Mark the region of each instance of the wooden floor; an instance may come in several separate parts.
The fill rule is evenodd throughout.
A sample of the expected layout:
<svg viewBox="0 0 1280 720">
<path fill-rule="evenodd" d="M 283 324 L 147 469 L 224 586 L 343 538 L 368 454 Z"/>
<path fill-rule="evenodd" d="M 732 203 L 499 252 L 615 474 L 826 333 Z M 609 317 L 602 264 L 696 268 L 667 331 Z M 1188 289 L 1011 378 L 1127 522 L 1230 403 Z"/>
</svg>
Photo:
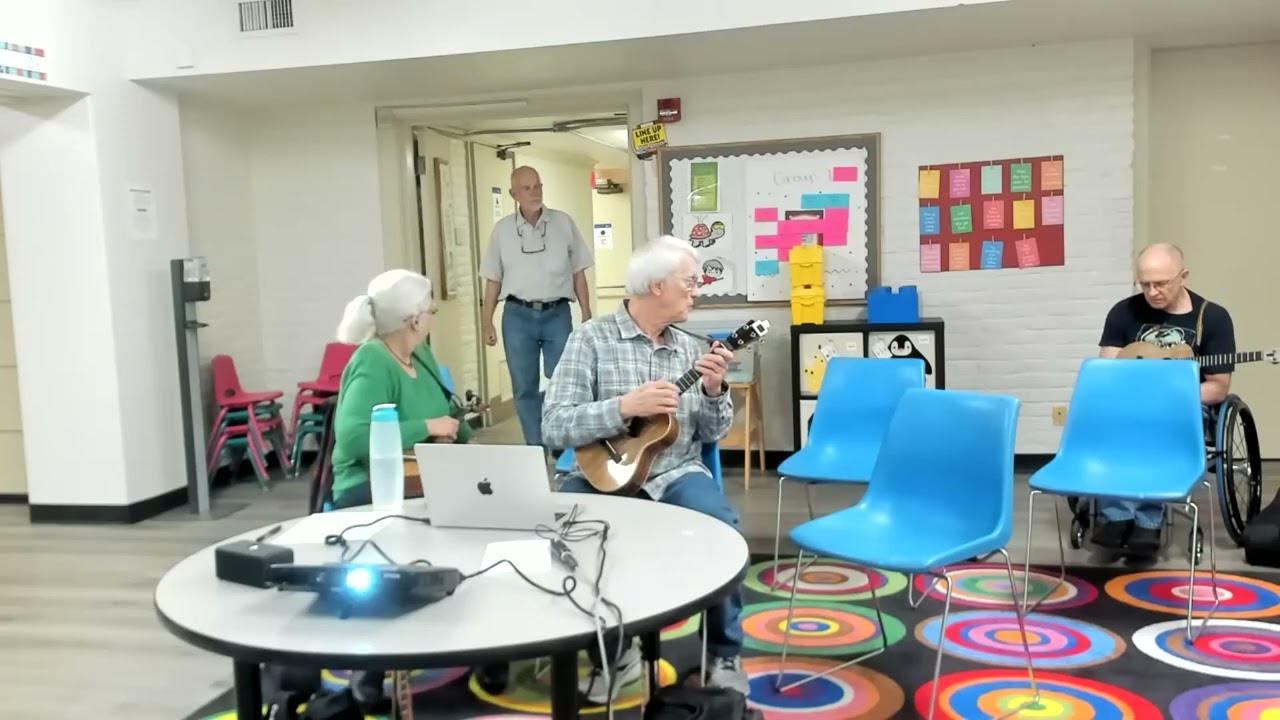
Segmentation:
<svg viewBox="0 0 1280 720">
<path fill-rule="evenodd" d="M 204 521 L 183 521 L 184 510 L 131 526 L 31 526 L 24 506 L 0 506 L 0 556 L 5 557 L 0 580 L 0 695 L 8 717 L 67 720 L 92 717 L 170 720 L 182 717 L 230 686 L 230 662 L 195 649 L 169 635 L 154 617 L 152 589 L 166 570 L 187 554 L 232 535 L 302 514 L 307 500 L 304 481 L 282 481 L 265 494 L 250 481 L 216 493 L 215 504 L 245 502 L 249 506 L 223 519 Z M 753 551 L 772 552 L 777 492 L 776 475 L 753 473 L 751 491 L 743 491 L 741 473 L 726 473 L 726 490 L 740 513 Z M 1057 558 L 1051 504 L 1038 500 L 1032 562 L 1054 562 Z M 857 499 L 857 489 L 818 487 L 813 491 L 813 508 L 817 515 L 839 509 Z M 1027 491 L 1024 478 L 1020 478 L 1014 537 L 1010 549 L 1016 561 L 1024 557 Z M 803 488 L 788 487 L 783 510 L 783 530 L 809 517 Z M 1220 569 L 1244 569 L 1242 554 L 1220 532 L 1218 561 Z M 1180 530 L 1163 565 L 1185 567 L 1185 531 Z M 500 442 L 511 440 L 509 427 L 482 432 L 479 441 Z M 1068 563 L 1077 565 L 1101 562 L 1087 552 L 1068 549 Z M 1270 466 L 1264 497 L 1270 499 L 1280 481 L 1280 469 Z M 784 553 L 794 550 L 784 543 Z"/>
</svg>

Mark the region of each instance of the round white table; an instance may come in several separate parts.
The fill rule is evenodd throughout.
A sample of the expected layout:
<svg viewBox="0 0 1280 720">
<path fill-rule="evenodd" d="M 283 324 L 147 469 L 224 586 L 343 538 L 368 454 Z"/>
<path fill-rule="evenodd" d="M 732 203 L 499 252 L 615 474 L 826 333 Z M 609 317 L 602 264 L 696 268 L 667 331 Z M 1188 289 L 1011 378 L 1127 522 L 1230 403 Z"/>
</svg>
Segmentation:
<svg viewBox="0 0 1280 720">
<path fill-rule="evenodd" d="M 162 624 L 177 637 L 205 650 L 234 659 L 238 719 L 259 718 L 262 704 L 259 663 L 365 670 L 455 667 L 548 656 L 552 659 L 551 696 L 553 718 L 577 718 L 577 654 L 595 640 L 594 624 L 565 598 L 551 596 L 529 585 L 505 565 L 463 582 L 451 597 L 389 617 L 339 617 L 313 593 L 260 589 L 217 579 L 212 545 L 180 561 L 158 582 L 154 603 Z M 712 606 L 738 587 L 750 562 L 747 542 L 736 529 L 702 513 L 658 502 L 613 496 L 556 494 L 559 513 L 581 505 L 579 520 L 606 520 L 610 526 L 602 594 L 620 607 L 626 632 L 645 638 L 646 657 L 655 660 L 660 629 Z M 372 539 L 397 563 L 407 564 L 419 558 L 469 574 L 481 569 L 488 543 L 537 537 L 531 532 L 437 528 L 390 517 Z M 595 538 L 570 544 L 579 565 L 580 584 L 573 596 L 588 607 L 592 599 L 587 580 L 594 577 L 600 542 Z M 293 545 L 295 563 L 338 562 L 340 548 L 318 544 Z M 549 571 L 527 575 L 546 587 L 559 589 L 566 571 L 554 563 Z M 429 517 L 426 500 L 405 502 L 403 515 Z M 381 562 L 373 548 L 366 548 L 357 561 Z M 266 529 L 259 529 L 223 542 L 258 538 Z"/>
</svg>

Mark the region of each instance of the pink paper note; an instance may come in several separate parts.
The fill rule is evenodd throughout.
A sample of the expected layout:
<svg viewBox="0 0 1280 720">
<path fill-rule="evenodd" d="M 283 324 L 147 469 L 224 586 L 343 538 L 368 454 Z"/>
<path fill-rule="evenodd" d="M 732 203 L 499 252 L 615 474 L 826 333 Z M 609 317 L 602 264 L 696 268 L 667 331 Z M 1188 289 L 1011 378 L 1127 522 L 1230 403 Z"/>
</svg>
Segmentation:
<svg viewBox="0 0 1280 720">
<path fill-rule="evenodd" d="M 758 222 L 774 222 L 778 220 L 778 208 L 756 208 L 754 212 L 754 220 Z"/>
<path fill-rule="evenodd" d="M 856 182 L 858 179 L 858 168 L 855 166 L 839 166 L 832 169 L 832 180 L 838 182 Z"/>
<path fill-rule="evenodd" d="M 842 237 L 846 237 L 848 233 L 849 221 L 849 209 L 845 207 L 843 208 L 830 208 L 825 211 L 824 219 L 827 225 L 824 232 L 830 235 L 836 235 Z"/>
<path fill-rule="evenodd" d="M 1037 240 L 1033 237 L 1017 240 L 1015 244 L 1018 264 L 1019 268 L 1024 268 L 1035 267 L 1040 265 Z"/>
<path fill-rule="evenodd" d="M 983 229 L 1003 229 L 1004 225 L 1004 202 L 999 200 L 990 200 L 984 202 L 983 209 Z"/>
<path fill-rule="evenodd" d="M 941 244 L 927 244 L 920 246 L 920 272 L 941 272 Z"/>
<path fill-rule="evenodd" d="M 950 187 L 950 198 L 966 198 L 970 196 L 970 170 L 966 168 L 960 169 L 953 169 L 949 171 Z"/>
<path fill-rule="evenodd" d="M 1056 196 L 1046 196 L 1042 198 L 1041 205 L 1042 218 L 1041 224 L 1045 226 L 1054 225 L 1062 225 L 1064 222 L 1064 197 L 1060 195 Z"/>
<path fill-rule="evenodd" d="M 949 252 L 948 269 L 951 271 L 961 271 L 970 270 L 970 247 L 968 242 L 954 242 L 949 245 Z"/>
<path fill-rule="evenodd" d="M 810 219 L 804 220 L 783 220 L 778 222 L 778 231 L 780 235 L 785 234 L 797 234 L 820 233 L 826 231 L 826 224 L 825 220 Z"/>
</svg>

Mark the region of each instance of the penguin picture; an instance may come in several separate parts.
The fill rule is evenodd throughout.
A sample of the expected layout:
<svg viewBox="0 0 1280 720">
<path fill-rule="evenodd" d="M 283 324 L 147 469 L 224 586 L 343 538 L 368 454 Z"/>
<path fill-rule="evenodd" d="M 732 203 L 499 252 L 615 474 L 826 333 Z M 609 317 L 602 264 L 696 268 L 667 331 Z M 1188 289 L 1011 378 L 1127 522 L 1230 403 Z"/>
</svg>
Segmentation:
<svg viewBox="0 0 1280 720">
<path fill-rule="evenodd" d="M 911 338 L 904 334 L 898 334 L 887 343 L 877 343 L 874 353 L 877 357 L 886 358 L 918 358 L 924 362 L 926 375 L 932 375 L 932 366 L 929 360 L 915 345 Z"/>
</svg>

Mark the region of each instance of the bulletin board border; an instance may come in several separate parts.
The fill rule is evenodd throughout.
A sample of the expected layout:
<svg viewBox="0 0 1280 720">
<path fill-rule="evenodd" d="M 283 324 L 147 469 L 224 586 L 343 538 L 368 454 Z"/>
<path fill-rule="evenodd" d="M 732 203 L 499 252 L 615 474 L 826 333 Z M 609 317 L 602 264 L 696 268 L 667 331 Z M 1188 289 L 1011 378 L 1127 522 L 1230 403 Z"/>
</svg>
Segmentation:
<svg viewBox="0 0 1280 720">
<path fill-rule="evenodd" d="M 815 137 L 811 138 L 663 147 L 657 150 L 660 229 L 662 234 L 674 234 L 671 189 L 671 161 L 699 158 L 714 160 L 796 152 L 861 149 L 867 152 L 866 186 L 868 195 L 867 216 L 868 233 L 866 241 L 868 289 L 880 285 L 881 210 L 880 169 L 881 133 Z M 745 294 L 695 298 L 695 307 L 789 307 L 789 301 L 749 301 Z M 825 305 L 857 306 L 867 304 L 865 298 L 827 300 Z M 742 218 L 741 223 L 749 222 L 749 218 Z"/>
</svg>

